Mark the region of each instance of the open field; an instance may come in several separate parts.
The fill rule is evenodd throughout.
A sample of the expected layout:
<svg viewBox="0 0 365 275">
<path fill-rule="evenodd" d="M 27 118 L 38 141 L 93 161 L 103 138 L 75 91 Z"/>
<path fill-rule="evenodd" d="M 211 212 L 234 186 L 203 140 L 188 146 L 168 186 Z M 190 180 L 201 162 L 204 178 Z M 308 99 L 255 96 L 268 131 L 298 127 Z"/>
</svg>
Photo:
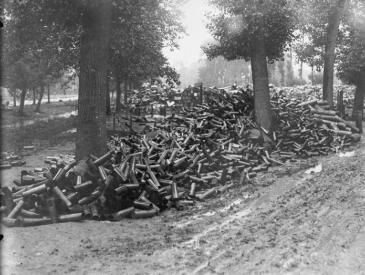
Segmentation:
<svg viewBox="0 0 365 275">
<path fill-rule="evenodd" d="M 17 112 L 18 106 L 10 110 L 2 110 L 1 116 L 2 116 L 1 120 L 1 124 L 2 128 L 10 127 L 16 124 L 25 124 L 29 121 L 35 121 L 43 119 L 52 119 L 52 117 L 56 117 L 67 113 L 74 112 L 76 108 L 77 101 L 70 101 L 66 102 L 56 102 L 48 104 L 44 102 L 41 106 L 41 112 L 39 113 L 34 112 L 36 107 L 33 105 L 25 105 L 24 110 L 24 116 L 19 116 Z"/>
</svg>

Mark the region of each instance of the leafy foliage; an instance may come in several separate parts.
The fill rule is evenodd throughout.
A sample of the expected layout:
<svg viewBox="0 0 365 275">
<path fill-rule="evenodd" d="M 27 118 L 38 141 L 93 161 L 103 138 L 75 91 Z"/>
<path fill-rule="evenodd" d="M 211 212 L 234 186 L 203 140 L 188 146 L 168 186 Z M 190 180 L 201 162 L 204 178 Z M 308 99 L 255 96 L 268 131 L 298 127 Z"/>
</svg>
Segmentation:
<svg viewBox="0 0 365 275">
<path fill-rule="evenodd" d="M 46 82 L 53 78 L 58 78 L 63 71 L 72 66 L 71 61 L 75 62 L 74 56 L 70 56 L 73 48 L 71 44 L 67 44 L 67 39 L 62 39 L 67 36 L 65 30 L 61 31 L 54 20 L 48 20 L 41 5 L 47 3 L 44 1 L 9 1 L 5 8 L 4 17 L 3 21 L 5 22 L 3 58 L 5 85 L 12 88 L 23 89 L 33 89 L 42 85 L 44 86 Z M 68 48 L 65 52 L 62 47 Z"/>
<path fill-rule="evenodd" d="M 160 70 L 159 75 L 160 76 L 165 79 L 166 82 L 169 86 L 174 87 L 175 85 L 179 86 L 181 84 L 180 80 L 180 76 L 176 71 L 176 70 L 168 65 L 164 65 Z"/>
<path fill-rule="evenodd" d="M 215 14 L 211 14 L 211 22 L 208 27 L 218 44 L 212 44 L 202 48 L 210 59 L 211 58 L 221 55 L 230 60 L 242 58 L 248 61 L 251 57 L 251 52 L 254 46 L 253 42 L 257 34 L 259 20 L 263 19 L 264 34 L 266 53 L 269 60 L 274 60 L 280 58 L 287 45 L 287 42 L 291 40 L 294 26 L 292 17 L 293 13 L 286 0 L 252 1 L 216 0 L 210 1 L 219 8 L 220 12 Z"/>
<path fill-rule="evenodd" d="M 319 1 L 317 0 L 291 0 L 291 4 L 295 13 L 297 32 L 297 38 L 292 45 L 293 48 L 299 60 L 313 67 L 317 67 L 317 71 L 321 70 L 324 64 L 325 47 L 327 40 L 327 29 L 329 20 L 336 7 L 338 1 L 328 0 Z M 347 7 L 344 14 L 342 16 L 342 22 L 345 18 L 350 16 L 349 11 L 349 7 L 356 4 L 357 0 L 348 0 Z M 338 39 L 338 44 L 342 44 L 345 37 L 345 31 L 343 28 L 339 28 Z"/>
<path fill-rule="evenodd" d="M 350 16 L 346 26 L 345 31 L 344 43 L 342 43 L 339 50 L 338 63 L 337 71 L 340 78 L 347 83 L 357 85 L 361 79 L 365 78 L 365 1 L 359 1 L 355 7 L 352 11 L 352 16 Z"/>
<path fill-rule="evenodd" d="M 31 67 L 32 74 L 28 74 L 28 78 L 33 80 L 35 86 L 51 77 L 59 77 L 60 72 L 72 69 L 79 74 L 80 46 L 80 38 L 82 31 L 80 18 L 84 7 L 96 5 L 98 1 L 92 0 L 79 0 L 75 1 L 59 0 L 44 0 L 34 1 L 24 0 L 22 1 L 8 1 L 5 6 L 5 12 L 2 18 L 6 25 L 4 39 L 5 44 L 3 56 L 5 57 L 5 68 L 9 68 L 6 73 L 8 86 L 20 86 L 15 83 L 19 76 L 13 75 L 17 70 L 10 68 L 16 64 L 26 64 Z M 167 65 L 167 61 L 161 52 L 164 46 L 176 47 L 176 40 L 183 29 L 179 21 L 177 1 L 173 0 L 160 1 L 156 0 L 147 1 L 137 0 L 113 0 L 112 19 L 110 54 L 110 70 L 121 78 L 139 79 L 146 77 L 158 76 Z"/>
<path fill-rule="evenodd" d="M 305 43 L 302 39 L 302 41 L 298 41 L 292 44 L 293 49 L 299 61 L 307 64 L 312 67 L 316 67 L 319 71 L 323 66 L 323 47 L 315 46 L 311 41 L 309 37 L 308 39 Z"/>
<path fill-rule="evenodd" d="M 168 64 L 167 59 L 163 56 L 162 51 L 164 46 L 176 47 L 176 40 L 178 36 L 183 30 L 179 21 L 178 9 L 174 6 L 178 3 L 175 1 L 159 1 L 155 0 L 151 1 L 137 1 L 128 0 L 124 1 L 114 1 L 112 36 L 111 47 L 110 51 L 111 57 L 111 69 L 115 76 L 123 79 L 127 78 L 136 81 L 143 80 L 154 77 L 160 76 L 164 69 Z"/>
</svg>

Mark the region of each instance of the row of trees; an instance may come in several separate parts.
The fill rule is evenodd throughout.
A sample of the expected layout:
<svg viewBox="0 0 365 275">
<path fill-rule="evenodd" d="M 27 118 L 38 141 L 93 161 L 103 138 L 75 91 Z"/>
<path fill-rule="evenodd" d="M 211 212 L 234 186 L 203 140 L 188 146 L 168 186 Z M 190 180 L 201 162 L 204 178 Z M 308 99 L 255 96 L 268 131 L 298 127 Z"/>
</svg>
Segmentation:
<svg viewBox="0 0 365 275">
<path fill-rule="evenodd" d="M 76 147 L 77 158 L 82 158 L 90 153 L 101 155 L 106 151 L 106 111 L 109 83 L 112 78 L 117 84 L 117 102 L 120 102 L 120 83 L 131 86 L 148 77 L 169 76 L 171 81 L 176 80 L 177 74 L 168 64 L 161 52 L 162 48 L 167 45 L 174 47 L 182 28 L 178 20 L 176 0 L 102 0 L 78 0 L 74 1 L 60 0 L 21 1 L 8 1 L 6 6 L 2 10 L 2 16 L 5 23 L 3 63 L 5 67 L 5 82 L 8 86 L 22 91 L 21 98 L 32 88 L 37 87 L 42 95 L 47 80 L 56 78 L 65 71 L 74 71 L 79 77 L 79 120 Z M 209 28 L 218 43 L 203 48 L 210 58 L 222 56 L 229 60 L 244 59 L 251 62 L 252 78 L 255 91 L 255 106 L 257 121 L 261 126 L 269 130 L 274 128 L 270 106 L 268 82 L 268 62 L 279 60 L 292 41 L 298 41 L 297 33 L 302 34 L 316 32 L 322 33 L 324 49 L 324 96 L 330 103 L 336 48 L 338 52 L 339 70 L 341 78 L 358 86 L 359 95 L 363 95 L 364 47 L 363 40 L 364 0 L 309 1 L 299 0 L 262 0 L 246 1 L 224 0 L 210 0 L 220 11 L 212 15 Z M 309 17 L 300 18 L 300 12 L 306 9 L 315 12 L 320 11 L 327 23 L 323 25 Z M 338 36 L 343 42 L 344 47 L 338 47 Z M 317 5 L 328 8 L 320 10 Z M 322 17 L 313 16 L 315 20 Z M 311 39 L 317 37 L 306 35 Z"/>
<path fill-rule="evenodd" d="M 121 83 L 128 87 L 132 87 L 140 81 L 154 77 L 166 77 L 170 82 L 178 81 L 178 74 L 169 65 L 161 51 L 164 46 L 176 47 L 176 41 L 183 29 L 179 21 L 177 2 L 173 0 L 160 1 L 156 0 L 145 1 L 141 0 L 78 0 L 74 1 L 62 0 L 41 0 L 35 1 L 23 0 L 21 1 L 7 1 L 2 8 L 2 20 L 5 26 L 3 35 L 4 41 L 3 53 L 4 83 L 7 88 L 21 90 L 20 113 L 27 92 L 38 88 L 41 99 L 47 84 L 66 72 L 73 72 L 79 77 L 78 130 L 76 146 L 76 154 L 79 159 L 91 153 L 98 155 L 104 154 L 106 147 L 106 108 L 109 95 L 109 80 L 116 81 L 117 99 L 117 106 L 120 101 Z"/>
<path fill-rule="evenodd" d="M 221 87 L 231 85 L 235 83 L 239 85 L 245 85 L 252 82 L 250 63 L 244 60 L 237 59 L 229 61 L 224 59 L 221 55 L 210 60 L 205 60 L 205 62 L 199 69 L 199 81 L 204 83 L 207 86 L 214 86 Z M 309 82 L 303 77 L 303 62 L 300 62 L 299 70 L 295 75 L 294 70 L 294 60 L 292 51 L 287 51 L 284 56 L 284 60 L 279 60 L 268 65 L 268 72 L 269 82 L 278 87 L 286 87 L 298 85 L 303 85 Z M 314 69 L 309 77 L 312 84 L 319 84 L 322 80 L 321 74 L 314 73 Z"/>
<path fill-rule="evenodd" d="M 268 64 L 280 60 L 291 45 L 301 61 L 307 63 L 313 67 L 323 66 L 323 97 L 333 106 L 333 89 L 334 67 L 337 60 L 340 79 L 357 86 L 357 91 L 355 96 L 357 104 L 355 108 L 362 111 L 364 89 L 363 84 L 365 65 L 364 52 L 365 6 L 364 0 L 329 0 L 323 1 L 313 0 L 309 1 L 299 0 L 265 0 L 245 1 L 223 0 L 211 0 L 211 3 L 217 7 L 219 11 L 211 15 L 208 27 L 217 42 L 202 48 L 210 59 L 221 56 L 229 60 L 242 59 L 251 62 L 252 76 L 255 93 L 255 107 L 257 122 L 263 127 L 269 130 L 274 129 L 270 104 L 268 83 Z"/>
<path fill-rule="evenodd" d="M 38 94 L 40 103 L 46 87 L 59 80 L 62 75 L 73 73 L 74 77 L 80 75 L 80 57 L 81 47 L 83 8 L 96 1 L 78 1 L 72 4 L 61 1 L 36 1 L 8 1 L 2 11 L 2 16 L 5 23 L 3 58 L 3 64 L 5 69 L 4 85 L 8 87 L 11 94 L 16 95 L 20 93 L 20 105 L 19 112 L 23 113 L 24 100 L 27 93 Z M 117 95 L 120 100 L 122 82 L 126 88 L 131 88 L 143 80 L 155 77 L 165 77 L 170 84 L 178 81 L 179 76 L 174 69 L 170 67 L 161 50 L 167 44 L 173 47 L 178 34 L 182 29 L 177 20 L 177 16 L 174 1 L 166 1 L 162 3 L 158 1 L 129 1 L 113 1 L 108 4 L 111 8 L 108 15 L 109 25 L 108 35 L 111 37 L 106 57 L 107 63 L 107 89 L 110 79 L 116 84 Z M 118 111 L 121 104 L 117 104 Z"/>
<path fill-rule="evenodd" d="M 46 83 L 47 99 L 47 103 L 51 103 L 51 98 L 54 95 L 61 95 L 59 94 L 65 95 L 68 93 L 73 93 L 74 95 L 77 79 L 73 73 L 71 74 L 65 74 L 58 78 L 48 78 Z M 35 87 L 31 93 L 27 93 L 25 99 L 31 100 L 33 101 L 32 105 L 37 105 L 35 111 L 40 111 L 40 105 L 44 94 L 42 94 L 42 98 L 40 96 L 40 90 Z M 21 92 L 14 88 L 12 88 L 7 91 L 9 95 L 13 97 L 13 106 L 17 108 L 17 100 L 19 99 Z M 23 112 L 23 105 L 20 112 Z M 31 75 L 27 74 L 26 76 L 28 77 Z M 38 98 L 38 103 L 36 102 Z"/>
</svg>

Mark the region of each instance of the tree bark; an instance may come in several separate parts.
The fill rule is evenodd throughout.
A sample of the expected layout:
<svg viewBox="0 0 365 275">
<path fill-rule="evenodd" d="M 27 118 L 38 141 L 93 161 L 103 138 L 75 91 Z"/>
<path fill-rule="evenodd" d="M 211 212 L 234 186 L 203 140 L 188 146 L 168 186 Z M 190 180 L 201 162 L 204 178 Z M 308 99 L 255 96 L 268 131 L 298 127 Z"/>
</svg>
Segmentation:
<svg viewBox="0 0 365 275">
<path fill-rule="evenodd" d="M 90 0 L 82 6 L 83 13 L 81 18 L 82 30 L 80 48 L 80 66 L 79 89 L 78 112 L 78 122 L 76 146 L 76 156 L 79 160 L 87 156 L 91 153 L 97 156 L 104 154 L 106 150 L 106 141 L 107 137 L 106 130 L 106 88 L 107 66 L 110 32 L 111 1 L 100 1 Z"/>
<path fill-rule="evenodd" d="M 11 92 L 12 90 L 13 100 L 13 105 L 15 108 L 17 104 L 16 99 L 16 90 L 17 89 L 13 88 L 12 88 Z"/>
<path fill-rule="evenodd" d="M 263 20 L 261 20 L 261 27 L 259 26 L 258 34 L 256 36 L 254 40 L 251 56 L 251 66 L 252 70 L 253 84 L 255 96 L 255 114 L 257 123 L 262 127 L 270 131 L 273 129 L 273 120 L 271 108 L 270 103 L 270 99 L 268 77 L 268 73 L 266 55 L 265 43 L 263 34 L 260 28 L 262 29 Z"/>
<path fill-rule="evenodd" d="M 36 105 L 36 89 L 33 89 L 33 104 L 31 105 Z"/>
<path fill-rule="evenodd" d="M 328 24 L 326 34 L 326 41 L 324 59 L 323 85 L 323 99 L 328 101 L 329 105 L 333 107 L 333 90 L 334 72 L 335 54 L 335 50 L 337 42 L 340 20 L 344 9 L 346 0 L 338 0 L 336 5 L 330 9 L 329 14 Z"/>
<path fill-rule="evenodd" d="M 341 91 L 338 91 L 337 96 L 337 112 L 338 112 L 340 117 L 343 118 L 345 115 L 345 108 L 343 100 L 343 90 L 339 90 Z"/>
<path fill-rule="evenodd" d="M 107 76 L 106 79 L 106 90 L 105 88 L 106 94 L 106 115 L 111 115 L 111 104 L 109 84 L 109 76 Z"/>
<path fill-rule="evenodd" d="M 128 78 L 126 78 L 124 84 L 125 82 L 124 89 L 125 87 L 124 92 L 124 104 L 127 105 L 128 96 L 128 92 L 130 88 L 130 83 Z"/>
<path fill-rule="evenodd" d="M 51 103 L 50 100 L 50 86 L 48 83 L 47 88 L 47 98 L 48 98 L 47 102 L 50 104 Z"/>
<path fill-rule="evenodd" d="M 41 85 L 40 90 L 39 97 L 36 109 L 35 108 L 35 112 L 40 112 L 41 103 L 44 93 L 45 89 L 44 85 Z"/>
<path fill-rule="evenodd" d="M 365 86 L 365 76 L 361 79 L 360 79 L 359 83 L 356 87 L 355 96 L 354 101 L 353 112 L 352 116 L 356 123 L 356 127 L 358 127 L 362 134 L 362 128 L 363 112 L 364 106 Z"/>
<path fill-rule="evenodd" d="M 20 115 L 24 115 L 24 106 L 25 98 L 27 91 L 26 87 L 25 89 L 24 87 L 21 91 L 20 100 L 18 112 Z"/>
<path fill-rule="evenodd" d="M 117 113 L 120 112 L 121 108 L 121 101 L 120 103 L 121 97 L 121 89 L 120 85 L 121 85 L 120 77 L 117 76 L 116 79 L 116 111 Z"/>
</svg>

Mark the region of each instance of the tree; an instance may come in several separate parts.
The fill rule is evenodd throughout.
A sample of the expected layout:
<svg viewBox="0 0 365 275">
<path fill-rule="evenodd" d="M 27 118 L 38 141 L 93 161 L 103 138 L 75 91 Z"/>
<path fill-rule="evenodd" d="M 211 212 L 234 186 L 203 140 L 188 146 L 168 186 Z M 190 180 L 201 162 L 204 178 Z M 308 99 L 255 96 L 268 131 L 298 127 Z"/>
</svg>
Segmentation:
<svg viewBox="0 0 365 275">
<path fill-rule="evenodd" d="M 44 95 L 45 87 L 44 85 L 41 85 L 40 90 L 38 96 L 39 96 L 37 105 L 35 111 L 36 112 L 40 112 L 41 103 Z"/>
<path fill-rule="evenodd" d="M 4 41 L 2 59 L 2 68 L 4 68 L 1 75 L 2 75 L 4 85 L 12 91 L 16 91 L 18 88 L 21 92 L 20 97 L 20 103 L 18 111 L 19 115 L 23 115 L 25 97 L 31 84 L 32 74 L 30 67 L 27 63 L 29 59 L 29 51 L 23 48 L 24 41 L 21 40 L 23 34 L 16 24 L 10 24 L 14 21 L 5 20 L 6 16 L 9 16 L 10 12 L 13 14 L 12 6 L 9 7 L 5 6 L 2 10 L 2 21 L 4 22 L 3 41 Z M 18 36 L 18 31 L 20 32 Z"/>
<path fill-rule="evenodd" d="M 110 76 L 108 72 L 107 71 L 106 82 L 106 86 L 105 90 L 106 96 L 106 115 L 110 116 L 111 114 L 111 107 L 110 90 Z"/>
<path fill-rule="evenodd" d="M 62 44 L 59 37 L 66 32 L 59 30 L 53 19 L 47 19 L 43 6 L 49 3 L 40 1 L 36 3 L 33 1 L 9 1 L 5 7 L 4 19 L 6 30 L 4 33 L 4 65 L 5 85 L 13 89 L 17 88 L 21 90 L 19 113 L 23 114 L 25 96 L 29 90 L 33 90 L 33 104 L 36 105 L 36 92 L 38 89 L 39 100 L 35 111 L 40 111 L 40 105 L 44 92 L 44 87 L 48 79 L 57 77 L 71 64 L 66 61 L 72 60 L 63 55 L 60 47 Z M 66 45 L 71 49 L 71 45 Z"/>
<path fill-rule="evenodd" d="M 18 111 L 19 115 L 24 115 L 24 105 L 25 99 L 28 89 L 31 85 L 32 79 L 33 78 L 32 73 L 30 67 L 24 59 L 20 59 L 14 63 L 9 67 L 4 76 L 5 80 L 5 83 L 9 83 L 8 88 L 15 90 L 19 89 L 21 91 L 20 96 L 20 100 L 19 107 Z"/>
<path fill-rule="evenodd" d="M 116 3 L 115 9 L 113 9 L 113 32 L 110 51 L 110 61 L 112 74 L 116 81 L 116 111 L 120 111 L 121 107 L 120 101 L 122 92 L 120 88 L 121 83 L 131 82 L 135 85 L 139 82 L 156 77 L 162 77 L 167 76 L 168 82 L 177 76 L 168 64 L 167 60 L 162 53 L 164 46 L 169 45 L 173 48 L 176 47 L 175 41 L 178 33 L 182 32 L 182 27 L 179 21 L 179 15 L 177 5 L 178 1 L 141 1 L 129 0 L 122 3 Z"/>
<path fill-rule="evenodd" d="M 334 73 L 335 55 L 335 51 L 339 29 L 340 21 L 342 15 L 345 7 L 346 0 L 337 0 L 335 5 L 331 6 L 328 16 L 328 23 L 326 31 L 326 38 L 324 60 L 323 85 L 323 99 L 327 100 L 331 107 L 333 105 L 333 83 Z"/>
<path fill-rule="evenodd" d="M 297 56 L 298 61 L 302 64 L 303 63 L 304 63 L 308 64 L 311 68 L 312 72 L 310 78 L 312 80 L 312 84 L 313 86 L 315 77 L 314 73 L 315 69 L 320 70 L 323 66 L 323 60 L 322 56 L 323 54 L 320 47 L 317 47 L 312 44 L 311 45 L 311 40 L 308 39 L 306 42 L 303 40 L 299 40 L 292 44 L 293 49 Z"/>
<path fill-rule="evenodd" d="M 347 6 L 350 0 L 326 0 L 322 1 L 312 0 L 294 0 L 290 2 L 294 5 L 297 12 L 297 27 L 300 32 L 300 35 L 305 37 L 307 42 L 302 43 L 303 41 L 298 43 L 303 45 L 296 49 L 296 51 L 301 61 L 302 51 L 303 50 L 311 49 L 303 54 L 311 59 L 306 61 L 312 61 L 310 65 L 312 68 L 317 65 L 317 69 L 323 68 L 323 98 L 333 105 L 333 86 L 334 68 L 336 53 L 336 49 L 343 35 L 339 27 Z M 309 52 L 313 55 L 308 55 Z"/>
<path fill-rule="evenodd" d="M 211 21 L 208 27 L 217 41 L 217 44 L 213 44 L 203 48 L 205 52 L 210 58 L 221 55 L 230 60 L 244 58 L 246 61 L 251 60 L 252 76 L 255 93 L 255 112 L 257 123 L 261 126 L 269 130 L 273 130 L 273 118 L 270 103 L 270 98 L 268 84 L 268 78 L 267 61 L 272 61 L 280 58 L 286 47 L 287 43 L 291 40 L 294 23 L 291 10 L 286 0 L 252 1 L 212 0 L 213 4 L 218 7 L 221 12 L 215 15 L 211 15 Z"/>
<path fill-rule="evenodd" d="M 122 94 L 121 85 L 121 81 L 120 76 L 116 76 L 116 82 L 115 80 L 116 90 L 116 104 L 115 111 L 118 112 L 121 110 L 121 92 Z"/>
<path fill-rule="evenodd" d="M 8 57 L 9 72 L 14 71 L 17 75 L 8 79 L 19 80 L 22 73 L 28 76 L 17 84 L 23 92 L 21 98 L 25 98 L 25 94 L 29 89 L 38 88 L 43 94 L 45 81 L 49 75 L 44 73 L 51 71 L 60 72 L 59 68 L 66 72 L 71 68 L 79 77 L 78 125 L 77 130 L 76 155 L 79 160 L 91 153 L 99 155 L 106 151 L 106 84 L 107 71 L 110 67 L 111 48 L 125 58 L 121 58 L 122 62 L 135 61 L 132 56 L 141 53 L 133 51 L 143 44 L 148 44 L 153 49 L 152 54 L 166 45 L 174 45 L 180 26 L 175 24 L 176 20 L 175 13 L 171 8 L 178 1 L 170 0 L 159 1 L 155 0 L 148 1 L 136 0 L 79 0 L 75 1 L 59 0 L 43 0 L 35 1 L 25 0 L 23 1 L 9 1 L 3 19 L 9 27 L 6 35 L 5 44 L 6 51 L 4 55 Z M 134 8 L 133 16 L 137 20 L 144 20 L 145 24 L 134 24 L 129 15 Z M 120 63 L 118 68 L 115 72 L 123 71 L 125 63 Z M 133 71 L 132 77 L 140 76 L 139 74 Z M 133 68 L 134 64 L 130 62 L 127 68 Z M 112 35 L 113 44 L 108 43 Z M 137 62 L 140 70 L 142 62 Z M 138 37 L 132 34 L 138 32 Z M 127 31 L 131 25 L 131 32 Z"/>
<path fill-rule="evenodd" d="M 159 76 L 163 78 L 167 84 L 171 87 L 179 86 L 181 84 L 180 80 L 180 76 L 174 68 L 168 65 L 165 65 L 161 68 L 160 69 Z"/>
<path fill-rule="evenodd" d="M 109 12 L 108 16 L 103 18 L 97 17 L 94 24 L 88 21 L 93 28 L 87 36 L 89 40 L 85 42 L 85 30 L 89 25 L 82 21 L 83 34 L 80 45 L 81 49 L 80 78 L 79 105 L 80 130 L 76 153 L 79 158 L 83 156 L 88 152 L 101 152 L 105 150 L 106 142 L 105 116 L 106 110 L 106 71 L 110 69 L 119 87 L 121 79 L 130 83 L 134 86 L 142 77 L 148 77 L 159 73 L 159 68 L 166 64 L 166 60 L 162 55 L 162 49 L 166 44 L 173 46 L 178 33 L 181 29 L 173 10 L 171 8 L 178 2 L 172 1 L 136 1 L 127 0 L 123 1 L 112 1 L 113 8 Z M 85 61 L 89 60 L 88 67 L 95 68 L 98 77 L 103 80 L 96 87 L 96 94 L 90 97 L 90 87 L 86 87 L 89 91 L 82 93 L 82 73 L 83 47 L 85 43 L 91 48 L 89 53 L 85 55 Z M 97 24 L 104 24 L 106 19 L 110 20 L 111 27 L 107 28 L 97 28 Z M 91 61 L 96 63 L 90 64 L 90 58 L 89 54 L 95 53 L 98 48 L 100 56 Z M 85 136 L 92 135 L 96 130 L 101 136 L 95 136 L 86 139 L 91 141 L 85 144 Z M 112 38 L 109 45 L 105 32 L 109 33 Z M 91 14 L 96 17 L 97 8 Z M 81 115 L 81 106 L 85 109 Z M 91 79 L 85 79 L 85 87 L 87 82 Z M 93 72 L 87 71 L 86 75 Z M 97 127 L 92 128 L 95 123 Z M 116 96 L 120 99 L 120 94 Z M 94 101 L 90 102 L 91 97 Z M 90 37 L 93 32 L 94 36 Z"/>
<path fill-rule="evenodd" d="M 51 1 L 42 0 L 38 1 L 14 1 L 6 8 L 9 14 L 7 22 L 9 29 L 6 39 L 6 56 L 9 60 L 10 65 L 15 64 L 17 74 L 14 79 L 18 78 L 22 72 L 32 81 L 22 82 L 22 88 L 21 105 L 25 96 L 25 90 L 36 87 L 40 88 L 40 103 L 43 96 L 45 81 L 51 72 L 72 67 L 80 74 L 79 96 L 78 131 L 76 146 L 76 154 L 79 159 L 90 153 L 103 154 L 106 148 L 105 109 L 105 85 L 107 61 L 108 38 L 111 1 L 82 0 L 76 1 L 53 0 Z"/>
<path fill-rule="evenodd" d="M 358 1 L 352 10 L 351 16 L 348 20 L 346 28 L 346 36 L 343 43 L 340 48 L 339 52 L 338 71 L 338 75 L 342 81 L 356 86 L 355 96 L 353 110 L 353 117 L 355 120 L 358 128 L 362 131 L 362 124 L 364 104 L 365 86 L 365 10 L 365 2 Z"/>
<path fill-rule="evenodd" d="M 17 101 L 16 101 L 19 95 L 18 94 L 18 90 L 14 88 L 9 88 L 8 90 L 9 96 L 10 94 L 13 98 L 13 106 L 16 107 L 17 105 Z"/>
<path fill-rule="evenodd" d="M 50 104 L 51 103 L 50 98 L 50 83 L 48 83 L 47 86 L 47 103 Z"/>
<path fill-rule="evenodd" d="M 82 31 L 80 41 L 80 74 L 79 83 L 78 124 L 76 144 L 76 155 L 78 159 L 83 158 L 91 153 L 97 155 L 102 155 L 106 149 L 106 129 L 105 125 L 106 121 L 106 82 L 108 65 L 107 63 L 108 59 L 109 43 L 110 35 L 111 1 L 95 1 L 91 0 L 86 2 L 80 7 L 81 11 L 81 21 Z"/>
</svg>

